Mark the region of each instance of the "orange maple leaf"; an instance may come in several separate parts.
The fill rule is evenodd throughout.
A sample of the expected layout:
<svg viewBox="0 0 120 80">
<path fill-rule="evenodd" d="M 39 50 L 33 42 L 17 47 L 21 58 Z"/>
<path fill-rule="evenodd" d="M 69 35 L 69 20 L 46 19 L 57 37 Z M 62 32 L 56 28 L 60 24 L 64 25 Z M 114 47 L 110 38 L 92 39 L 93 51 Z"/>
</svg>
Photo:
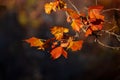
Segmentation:
<svg viewBox="0 0 120 80">
<path fill-rule="evenodd" d="M 98 24 L 100 25 L 91 25 L 87 30 L 85 34 L 85 37 L 87 37 L 92 34 L 93 31 L 97 31 L 102 29 L 102 24 Z"/>
<path fill-rule="evenodd" d="M 81 49 L 83 44 L 83 40 L 75 41 L 74 42 L 72 37 L 71 36 L 68 40 L 69 46 L 68 44 L 67 49 L 71 49 L 72 51 L 76 51 Z"/>
<path fill-rule="evenodd" d="M 28 43 L 30 43 L 30 46 L 33 47 L 38 47 L 38 49 L 43 49 L 44 50 L 43 44 L 44 46 L 44 44 L 39 38 L 33 37 L 31 38 L 30 38 L 26 40 L 24 40 Z"/>
<path fill-rule="evenodd" d="M 85 37 L 87 37 L 92 34 L 92 30 L 90 29 L 88 29 L 85 34 Z"/>
<path fill-rule="evenodd" d="M 76 51 L 81 49 L 83 44 L 83 40 L 78 40 L 80 41 L 74 41 L 72 46 L 70 47 L 72 51 Z"/>
<path fill-rule="evenodd" d="M 73 29 L 74 30 L 79 32 L 80 30 L 83 26 L 80 20 L 78 19 L 74 19 L 76 20 L 73 20 L 71 25 Z"/>
<path fill-rule="evenodd" d="M 66 3 L 65 3 L 61 0 L 58 1 L 58 0 L 57 1 L 48 3 L 45 4 L 45 13 L 49 14 L 53 11 L 56 11 L 56 9 L 60 9 L 59 10 L 66 7 Z"/>
<path fill-rule="evenodd" d="M 100 19 L 104 21 L 104 17 L 103 14 L 102 16 L 100 12 L 103 8 L 103 6 L 91 6 L 90 8 L 89 6 L 88 13 L 89 17 L 91 22 L 95 21 L 96 19 Z"/>
<path fill-rule="evenodd" d="M 55 48 L 50 52 L 50 53 L 53 59 L 57 59 L 58 58 L 62 55 L 66 58 L 67 58 L 67 52 L 63 49 L 64 48 L 60 46 Z"/>
<path fill-rule="evenodd" d="M 58 2 L 49 2 L 51 3 L 46 3 L 45 6 L 45 11 L 48 15 L 49 13 L 50 15 L 51 11 L 56 11 L 56 7 L 58 4 Z"/>
</svg>

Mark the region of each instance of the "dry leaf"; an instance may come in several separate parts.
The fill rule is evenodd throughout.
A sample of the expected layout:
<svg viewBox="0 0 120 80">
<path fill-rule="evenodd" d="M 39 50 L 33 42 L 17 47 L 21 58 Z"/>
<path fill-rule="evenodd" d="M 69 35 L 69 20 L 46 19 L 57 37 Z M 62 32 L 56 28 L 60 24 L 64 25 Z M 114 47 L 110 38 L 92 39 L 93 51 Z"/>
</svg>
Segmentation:
<svg viewBox="0 0 120 80">
<path fill-rule="evenodd" d="M 83 40 L 75 41 L 74 42 L 72 37 L 70 37 L 68 41 L 69 45 L 68 45 L 67 49 L 71 49 L 72 51 L 76 51 L 81 49 L 83 44 Z"/>
<path fill-rule="evenodd" d="M 92 30 L 90 29 L 88 29 L 85 34 L 85 37 L 87 37 L 92 34 Z"/>
<path fill-rule="evenodd" d="M 59 40 L 63 38 L 63 34 L 66 33 L 70 32 L 69 31 L 69 29 L 62 27 L 58 26 L 54 26 L 56 27 L 51 28 L 51 32 L 55 37 L 58 41 Z"/>
<path fill-rule="evenodd" d="M 76 20 L 73 20 L 71 25 L 73 29 L 74 30 L 79 32 L 80 30 L 83 26 L 80 20 L 78 19 L 74 19 Z"/>
<path fill-rule="evenodd" d="M 44 46 L 43 48 L 44 43 L 39 39 L 35 37 L 31 37 L 33 38 L 30 38 L 26 40 L 24 40 L 28 43 L 30 43 L 30 46 L 33 47 L 38 47 L 38 49 L 43 49 L 44 51 Z"/>
<path fill-rule="evenodd" d="M 102 16 L 100 12 L 103 8 L 103 6 L 91 6 L 90 8 L 89 6 L 88 12 L 89 18 L 90 16 L 90 21 L 93 21 L 97 19 L 100 19 L 104 21 L 104 17 L 103 14 Z"/>
<path fill-rule="evenodd" d="M 66 7 L 66 3 L 65 3 L 61 0 L 57 1 L 48 3 L 45 4 L 45 13 L 50 14 L 52 11 L 56 11 L 56 9 L 60 9 L 59 10 Z"/>
<path fill-rule="evenodd" d="M 71 50 L 74 51 L 80 50 L 81 49 L 83 44 L 83 40 L 78 40 L 80 41 L 74 41 L 72 47 L 71 45 Z"/>
<path fill-rule="evenodd" d="M 67 52 L 61 47 L 57 47 L 53 49 L 50 53 L 53 59 L 57 59 L 58 58 L 62 55 L 66 58 L 67 58 Z"/>
</svg>

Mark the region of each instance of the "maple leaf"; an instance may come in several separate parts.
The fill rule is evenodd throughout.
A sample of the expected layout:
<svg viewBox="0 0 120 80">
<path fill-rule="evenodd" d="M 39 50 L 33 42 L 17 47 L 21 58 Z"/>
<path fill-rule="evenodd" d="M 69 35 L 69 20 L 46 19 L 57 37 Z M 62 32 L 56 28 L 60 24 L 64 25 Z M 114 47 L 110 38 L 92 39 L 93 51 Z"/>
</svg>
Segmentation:
<svg viewBox="0 0 120 80">
<path fill-rule="evenodd" d="M 102 24 L 98 24 L 100 25 L 93 25 L 89 26 L 89 27 L 86 32 L 85 35 L 85 37 L 87 37 L 92 34 L 93 31 L 98 31 L 102 29 Z"/>
<path fill-rule="evenodd" d="M 80 41 L 74 41 L 72 46 L 70 47 L 72 51 L 76 51 L 81 49 L 82 48 L 83 40 L 78 40 Z"/>
<path fill-rule="evenodd" d="M 74 19 L 76 20 L 73 20 L 71 25 L 73 29 L 74 30 L 79 32 L 80 30 L 83 26 L 80 20 L 78 19 Z"/>
<path fill-rule="evenodd" d="M 51 28 L 51 32 L 55 37 L 58 41 L 59 40 L 63 38 L 63 34 L 66 33 L 70 32 L 69 31 L 69 29 L 67 28 L 62 27 L 58 26 L 54 26 L 56 27 Z"/>
<path fill-rule="evenodd" d="M 50 52 L 50 53 L 53 59 L 57 59 L 58 58 L 62 55 L 66 58 L 67 58 L 67 52 L 63 49 L 64 48 L 60 46 L 55 48 Z"/>
<path fill-rule="evenodd" d="M 43 44 L 44 46 L 44 44 L 39 38 L 33 37 L 31 38 L 30 38 L 26 40 L 24 40 L 28 43 L 30 43 L 30 46 L 33 47 L 38 47 L 38 49 L 43 49 L 44 50 Z"/>
<path fill-rule="evenodd" d="M 56 11 L 56 6 L 59 4 L 56 2 L 49 2 L 51 3 L 46 3 L 45 6 L 45 13 L 50 14 L 52 10 L 53 11 Z"/>
<path fill-rule="evenodd" d="M 103 8 L 103 6 L 91 6 L 90 8 L 89 6 L 88 13 L 89 17 L 91 22 L 96 21 L 94 20 L 99 19 L 103 21 L 104 21 L 104 17 L 103 14 L 102 16 L 100 12 Z"/>
<path fill-rule="evenodd" d="M 68 41 L 69 43 L 68 47 L 67 48 L 67 49 L 71 49 L 72 51 L 76 51 L 81 49 L 83 44 L 83 40 L 75 41 L 72 40 L 74 39 L 70 37 Z"/>
<path fill-rule="evenodd" d="M 66 7 L 66 3 L 65 3 L 61 0 L 56 0 L 58 1 L 47 3 L 45 5 L 45 13 L 49 14 L 53 11 L 56 11 L 56 9 L 60 9 L 59 10 Z"/>
<path fill-rule="evenodd" d="M 83 40 L 78 40 L 80 41 L 74 41 L 72 47 L 71 45 L 71 50 L 74 51 L 80 50 L 81 49 L 83 44 Z"/>
<path fill-rule="evenodd" d="M 87 37 L 92 34 L 92 30 L 90 29 L 88 29 L 85 34 L 85 37 Z"/>
</svg>

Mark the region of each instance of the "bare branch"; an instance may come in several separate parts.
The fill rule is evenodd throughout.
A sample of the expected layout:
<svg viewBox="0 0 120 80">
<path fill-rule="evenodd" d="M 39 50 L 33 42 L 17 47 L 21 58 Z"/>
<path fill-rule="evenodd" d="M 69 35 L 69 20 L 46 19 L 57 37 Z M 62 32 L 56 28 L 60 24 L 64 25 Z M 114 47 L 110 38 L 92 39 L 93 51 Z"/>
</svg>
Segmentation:
<svg viewBox="0 0 120 80">
<path fill-rule="evenodd" d="M 77 7 L 69 0 L 68 1 L 78 14 L 80 14 L 79 9 L 78 11 Z"/>
<path fill-rule="evenodd" d="M 96 39 L 95 41 L 102 46 L 105 47 L 113 49 L 120 50 L 120 47 L 115 47 L 107 45 L 101 42 L 100 40 Z"/>
<path fill-rule="evenodd" d="M 101 30 L 101 31 L 111 35 L 115 36 L 120 43 L 120 35 L 116 34 L 113 32 L 108 31 L 104 30 Z"/>
<path fill-rule="evenodd" d="M 114 10 L 119 11 L 120 11 L 120 9 L 115 8 L 111 8 L 109 9 L 103 10 L 102 13 L 103 13 Z"/>
<path fill-rule="evenodd" d="M 94 0 L 97 2 L 95 2 L 97 6 L 98 4 L 98 0 Z"/>
<path fill-rule="evenodd" d="M 112 28 L 107 31 L 113 31 L 116 27 L 117 29 L 117 26 L 113 26 Z"/>
</svg>

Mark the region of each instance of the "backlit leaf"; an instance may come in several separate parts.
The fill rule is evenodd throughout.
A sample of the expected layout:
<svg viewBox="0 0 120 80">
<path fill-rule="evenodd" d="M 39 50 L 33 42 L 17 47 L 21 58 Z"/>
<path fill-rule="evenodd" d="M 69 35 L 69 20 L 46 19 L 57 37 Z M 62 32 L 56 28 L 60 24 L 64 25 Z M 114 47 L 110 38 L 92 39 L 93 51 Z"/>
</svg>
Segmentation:
<svg viewBox="0 0 120 80">
<path fill-rule="evenodd" d="M 56 11 L 56 9 L 60 9 L 59 10 L 63 8 L 66 8 L 66 3 L 61 0 L 56 0 L 58 1 L 47 3 L 45 5 L 45 13 L 49 14 L 53 11 Z"/>
<path fill-rule="evenodd" d="M 33 38 L 30 38 L 26 40 L 24 40 L 28 43 L 30 43 L 30 46 L 33 47 L 38 47 L 38 49 L 43 49 L 44 51 L 44 46 L 43 48 L 44 43 L 39 39 L 35 37 L 31 37 Z"/>
<path fill-rule="evenodd" d="M 103 8 L 103 6 L 91 6 L 90 8 L 89 6 L 88 12 L 89 18 L 90 16 L 90 21 L 93 21 L 97 19 L 100 19 L 104 21 L 104 17 L 103 14 L 102 16 L 100 12 Z"/>
<path fill-rule="evenodd" d="M 70 32 L 69 31 L 69 29 L 67 28 L 62 27 L 58 26 L 54 26 L 56 27 L 51 28 L 51 32 L 55 37 L 58 41 L 59 40 L 63 38 L 63 34 L 66 33 Z"/>
<path fill-rule="evenodd" d="M 80 30 L 83 26 L 80 20 L 78 19 L 74 19 L 76 20 L 73 20 L 71 25 L 73 29 L 74 30 L 79 32 Z"/>
<path fill-rule="evenodd" d="M 71 49 L 72 51 L 76 51 L 81 49 L 83 44 L 83 40 L 76 41 L 75 42 L 71 36 L 68 40 L 69 45 L 68 45 L 67 49 Z"/>
<path fill-rule="evenodd" d="M 67 52 L 61 47 L 57 47 L 53 49 L 50 53 L 53 59 L 57 59 L 58 58 L 62 55 L 66 58 L 67 58 Z"/>
<path fill-rule="evenodd" d="M 83 40 L 78 40 L 80 41 L 74 41 L 72 46 L 70 47 L 72 51 L 76 51 L 81 49 L 83 44 Z"/>
<path fill-rule="evenodd" d="M 45 6 L 45 11 L 48 15 L 49 13 L 50 15 L 51 11 L 56 11 L 56 7 L 58 3 L 56 2 L 49 2 L 51 3 L 46 3 Z"/>
<path fill-rule="evenodd" d="M 87 37 L 92 34 L 92 30 L 90 29 L 88 29 L 85 34 L 85 37 Z"/>
</svg>

